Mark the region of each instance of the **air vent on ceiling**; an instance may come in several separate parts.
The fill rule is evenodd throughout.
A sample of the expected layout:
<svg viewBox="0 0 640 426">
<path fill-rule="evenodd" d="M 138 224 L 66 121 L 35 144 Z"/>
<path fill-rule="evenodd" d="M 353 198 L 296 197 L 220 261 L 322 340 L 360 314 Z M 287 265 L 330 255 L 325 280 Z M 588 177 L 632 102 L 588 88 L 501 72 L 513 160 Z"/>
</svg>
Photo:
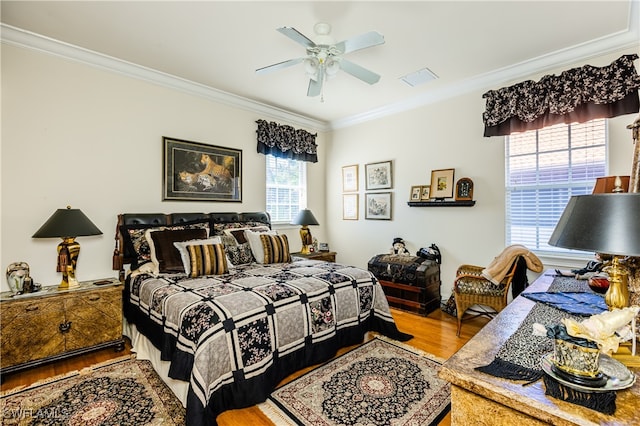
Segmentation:
<svg viewBox="0 0 640 426">
<path fill-rule="evenodd" d="M 409 85 L 413 87 L 420 85 L 438 78 L 437 75 L 427 68 L 424 68 L 419 70 L 401 77 L 400 79 Z"/>
</svg>

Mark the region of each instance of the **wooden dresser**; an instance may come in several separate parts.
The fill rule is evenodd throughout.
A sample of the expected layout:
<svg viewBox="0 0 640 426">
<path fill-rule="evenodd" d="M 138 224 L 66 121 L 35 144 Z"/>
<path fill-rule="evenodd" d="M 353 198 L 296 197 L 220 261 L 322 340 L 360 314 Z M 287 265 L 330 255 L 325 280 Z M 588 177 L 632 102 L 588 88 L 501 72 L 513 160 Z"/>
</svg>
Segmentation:
<svg viewBox="0 0 640 426">
<path fill-rule="evenodd" d="M 44 287 L 38 292 L 12 297 L 11 293 L 0 293 L 0 373 L 4 374 L 97 349 L 113 346 L 118 350 L 125 348 L 122 333 L 122 284 L 115 278 L 106 284 L 95 285 L 93 281 L 80 283 L 80 287 L 76 289 L 61 291 L 56 286 Z"/>
</svg>

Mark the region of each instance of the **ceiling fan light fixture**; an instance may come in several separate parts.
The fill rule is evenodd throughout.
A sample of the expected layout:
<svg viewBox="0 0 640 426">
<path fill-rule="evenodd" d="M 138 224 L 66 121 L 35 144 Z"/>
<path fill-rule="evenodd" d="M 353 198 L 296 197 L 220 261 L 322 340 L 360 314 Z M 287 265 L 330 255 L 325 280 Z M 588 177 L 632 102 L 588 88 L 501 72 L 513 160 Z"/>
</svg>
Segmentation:
<svg viewBox="0 0 640 426">
<path fill-rule="evenodd" d="M 318 59 L 314 57 L 309 57 L 304 60 L 304 64 L 305 72 L 310 76 L 315 76 L 317 73 L 320 63 Z"/>
<path fill-rule="evenodd" d="M 326 63 L 325 68 L 327 76 L 332 77 L 336 75 L 340 69 L 340 65 L 338 60 L 331 58 L 326 61 Z"/>
<path fill-rule="evenodd" d="M 323 46 L 330 46 L 335 44 L 335 40 L 329 35 L 332 28 L 330 24 L 326 23 L 319 22 L 314 25 L 314 31 L 316 35 L 315 40 L 316 45 Z"/>
</svg>

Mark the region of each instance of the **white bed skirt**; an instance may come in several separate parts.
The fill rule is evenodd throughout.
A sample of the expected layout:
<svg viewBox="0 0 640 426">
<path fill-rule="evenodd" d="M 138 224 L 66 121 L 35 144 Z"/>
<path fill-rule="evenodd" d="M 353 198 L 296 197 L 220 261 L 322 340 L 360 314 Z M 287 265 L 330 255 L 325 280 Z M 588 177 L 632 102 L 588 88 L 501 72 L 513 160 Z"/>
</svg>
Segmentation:
<svg viewBox="0 0 640 426">
<path fill-rule="evenodd" d="M 129 324 L 125 318 L 123 318 L 123 334 L 131 339 L 132 352 L 136 353 L 137 359 L 150 361 L 154 369 L 181 402 L 184 407 L 186 407 L 187 395 L 189 386 L 188 382 L 173 379 L 168 376 L 170 362 L 161 360 L 160 355 L 160 351 L 143 335 L 139 332 L 134 324 Z"/>
</svg>

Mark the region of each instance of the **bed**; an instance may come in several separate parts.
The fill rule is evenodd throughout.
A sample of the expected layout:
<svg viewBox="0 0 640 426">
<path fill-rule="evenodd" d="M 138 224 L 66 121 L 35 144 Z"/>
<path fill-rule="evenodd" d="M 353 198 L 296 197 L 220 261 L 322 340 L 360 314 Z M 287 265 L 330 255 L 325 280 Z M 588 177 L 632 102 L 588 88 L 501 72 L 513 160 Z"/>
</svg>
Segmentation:
<svg viewBox="0 0 640 426">
<path fill-rule="evenodd" d="M 331 359 L 339 348 L 363 342 L 366 332 L 373 331 L 398 340 L 412 338 L 397 329 L 382 289 L 374 276 L 366 270 L 337 263 L 291 258 L 286 236 L 271 230 L 269 214 L 262 212 L 238 213 L 119 214 L 114 255 L 114 269 L 120 270 L 125 281 L 123 303 L 126 335 L 131 338 L 133 350 L 142 358 L 150 359 L 156 370 L 186 407 L 188 425 L 215 425 L 217 416 L 226 410 L 251 406 L 264 401 L 282 379 L 299 369 Z"/>
</svg>

